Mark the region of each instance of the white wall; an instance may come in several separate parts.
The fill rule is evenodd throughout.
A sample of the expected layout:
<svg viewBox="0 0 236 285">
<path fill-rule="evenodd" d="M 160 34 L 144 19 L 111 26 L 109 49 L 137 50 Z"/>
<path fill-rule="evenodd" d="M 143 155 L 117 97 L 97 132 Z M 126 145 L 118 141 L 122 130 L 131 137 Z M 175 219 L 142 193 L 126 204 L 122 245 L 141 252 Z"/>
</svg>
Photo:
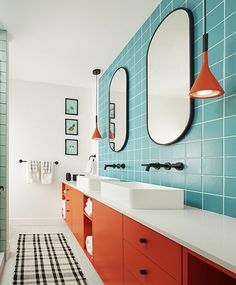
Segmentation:
<svg viewBox="0 0 236 285">
<path fill-rule="evenodd" d="M 61 180 L 65 178 L 65 172 L 80 173 L 84 171 L 88 157 L 92 152 L 91 134 L 93 130 L 91 110 L 92 100 L 91 91 L 87 89 L 33 82 L 10 80 L 9 101 L 9 189 L 10 219 L 57 219 L 61 217 Z M 79 98 L 79 112 L 78 119 L 79 133 L 78 137 L 79 141 L 79 156 L 65 156 L 64 153 L 65 128 L 64 123 L 65 118 L 64 107 L 64 101 L 65 97 L 74 98 Z M 60 164 L 54 167 L 54 181 L 52 185 L 30 184 L 26 184 L 26 164 L 19 164 L 18 159 L 53 160 L 58 160 Z"/>
</svg>

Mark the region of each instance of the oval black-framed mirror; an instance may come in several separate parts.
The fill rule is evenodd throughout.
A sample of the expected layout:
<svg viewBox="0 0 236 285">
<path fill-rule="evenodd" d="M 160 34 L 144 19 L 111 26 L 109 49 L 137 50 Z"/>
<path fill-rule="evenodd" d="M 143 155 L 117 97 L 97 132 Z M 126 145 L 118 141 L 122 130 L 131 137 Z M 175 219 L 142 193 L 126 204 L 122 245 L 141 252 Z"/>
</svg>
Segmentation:
<svg viewBox="0 0 236 285">
<path fill-rule="evenodd" d="M 112 151 L 117 152 L 121 151 L 125 146 L 127 142 L 128 138 L 128 72 L 126 68 L 120 66 L 114 73 L 111 79 L 109 87 L 109 112 L 108 127 L 109 145 Z"/>
<path fill-rule="evenodd" d="M 193 33 L 194 29 L 192 12 L 188 9 L 184 8 L 179 8 L 174 10 L 164 18 L 155 31 L 149 44 L 146 60 L 147 68 L 147 127 L 150 138 L 156 143 L 162 145 L 168 145 L 176 142 L 183 138 L 191 125 L 193 120 L 194 110 L 194 100 L 189 97 L 189 91 L 193 83 L 194 78 L 193 67 Z"/>
</svg>

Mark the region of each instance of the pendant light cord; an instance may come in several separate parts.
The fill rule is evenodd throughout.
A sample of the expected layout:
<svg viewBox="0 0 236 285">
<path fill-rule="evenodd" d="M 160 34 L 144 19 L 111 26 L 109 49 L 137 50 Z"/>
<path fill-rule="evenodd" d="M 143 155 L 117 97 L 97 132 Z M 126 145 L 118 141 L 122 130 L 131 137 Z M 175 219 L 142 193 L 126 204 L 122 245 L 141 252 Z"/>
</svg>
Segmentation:
<svg viewBox="0 0 236 285">
<path fill-rule="evenodd" d="M 96 75 L 96 118 L 97 116 L 97 73 Z"/>
<path fill-rule="evenodd" d="M 203 0 L 204 12 L 204 34 L 206 34 L 206 0 Z"/>
<path fill-rule="evenodd" d="M 207 21 L 206 12 L 206 0 L 203 0 L 203 10 L 204 8 L 203 15 L 204 19 L 203 20 L 204 25 L 203 30 L 204 28 L 203 41 L 203 52 L 208 51 L 208 35 L 206 31 L 206 19 Z"/>
</svg>

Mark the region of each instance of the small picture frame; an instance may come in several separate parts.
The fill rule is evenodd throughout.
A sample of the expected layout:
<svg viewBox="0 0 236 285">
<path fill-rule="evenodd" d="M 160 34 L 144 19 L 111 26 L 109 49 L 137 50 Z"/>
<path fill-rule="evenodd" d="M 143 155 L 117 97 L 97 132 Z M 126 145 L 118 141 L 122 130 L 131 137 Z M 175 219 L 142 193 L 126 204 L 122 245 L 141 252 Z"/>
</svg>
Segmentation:
<svg viewBox="0 0 236 285">
<path fill-rule="evenodd" d="M 114 140 L 115 138 L 115 123 L 110 122 L 110 131 L 113 137 Z"/>
<path fill-rule="evenodd" d="M 78 99 L 66 98 L 65 101 L 65 114 L 70 115 L 78 115 Z"/>
<path fill-rule="evenodd" d="M 115 119 L 115 103 L 110 103 L 109 108 L 110 108 L 109 112 L 110 110 L 110 119 Z"/>
<path fill-rule="evenodd" d="M 68 135 L 78 135 L 78 120 L 76 119 L 65 119 L 65 134 Z"/>
<path fill-rule="evenodd" d="M 115 151 L 115 142 L 110 142 L 110 146 L 113 151 Z"/>
<path fill-rule="evenodd" d="M 72 139 L 66 139 L 65 142 L 65 155 L 78 155 L 78 140 Z"/>
</svg>

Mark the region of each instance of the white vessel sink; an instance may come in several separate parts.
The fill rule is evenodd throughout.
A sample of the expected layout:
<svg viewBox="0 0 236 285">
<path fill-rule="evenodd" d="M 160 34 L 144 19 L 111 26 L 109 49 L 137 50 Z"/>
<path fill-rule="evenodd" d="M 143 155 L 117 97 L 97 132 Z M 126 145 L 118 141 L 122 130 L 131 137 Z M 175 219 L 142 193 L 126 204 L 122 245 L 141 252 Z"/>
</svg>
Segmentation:
<svg viewBox="0 0 236 285">
<path fill-rule="evenodd" d="M 182 189 L 175 188 L 143 183 L 135 182 L 108 181 L 102 180 L 101 183 L 101 197 L 105 200 L 109 202 L 118 203 L 126 207 L 137 209 L 182 209 L 184 206 L 184 190 Z"/>
<path fill-rule="evenodd" d="M 92 175 L 78 176 L 77 181 L 77 187 L 84 190 L 91 191 L 100 191 L 100 185 L 101 181 L 105 181 L 109 180 L 113 181 L 113 180 L 117 181 L 117 179 L 109 177 L 100 176 Z"/>
</svg>

